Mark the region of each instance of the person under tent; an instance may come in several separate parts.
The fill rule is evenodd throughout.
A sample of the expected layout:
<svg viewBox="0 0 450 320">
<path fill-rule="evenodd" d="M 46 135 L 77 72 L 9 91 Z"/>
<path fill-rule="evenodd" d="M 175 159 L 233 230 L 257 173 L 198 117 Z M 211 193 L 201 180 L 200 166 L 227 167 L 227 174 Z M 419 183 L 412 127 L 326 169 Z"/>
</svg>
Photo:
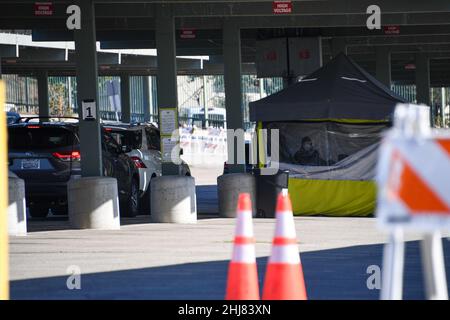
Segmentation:
<svg viewBox="0 0 450 320">
<path fill-rule="evenodd" d="M 318 151 L 314 147 L 312 141 L 310 137 L 307 136 L 302 139 L 300 149 L 295 153 L 294 158 L 295 162 L 301 165 L 314 166 L 319 166 L 326 165 L 326 163 L 320 156 Z"/>
</svg>

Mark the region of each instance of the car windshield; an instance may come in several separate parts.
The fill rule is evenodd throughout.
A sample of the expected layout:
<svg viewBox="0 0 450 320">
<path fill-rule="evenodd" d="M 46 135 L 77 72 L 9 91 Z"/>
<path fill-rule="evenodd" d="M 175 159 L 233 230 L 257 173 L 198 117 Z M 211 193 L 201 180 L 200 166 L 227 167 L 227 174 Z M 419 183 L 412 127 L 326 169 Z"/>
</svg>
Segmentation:
<svg viewBox="0 0 450 320">
<path fill-rule="evenodd" d="M 46 149 L 51 149 L 71 146 L 79 143 L 74 133 L 64 128 L 51 127 L 28 126 L 30 127 L 12 127 L 8 128 L 8 144 L 10 149 L 17 150 L 27 150 L 31 149 L 35 150 Z"/>
</svg>

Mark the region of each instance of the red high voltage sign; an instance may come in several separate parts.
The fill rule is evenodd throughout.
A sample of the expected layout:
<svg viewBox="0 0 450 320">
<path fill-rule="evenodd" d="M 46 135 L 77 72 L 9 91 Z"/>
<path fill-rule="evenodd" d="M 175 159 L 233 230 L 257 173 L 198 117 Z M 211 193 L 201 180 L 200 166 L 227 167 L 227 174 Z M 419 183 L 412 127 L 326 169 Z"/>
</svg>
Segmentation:
<svg viewBox="0 0 450 320">
<path fill-rule="evenodd" d="M 180 30 L 180 38 L 183 39 L 195 39 L 196 37 L 196 30 L 194 29 L 187 28 Z"/>
<path fill-rule="evenodd" d="M 288 1 L 273 1 L 272 7 L 274 15 L 275 14 L 287 14 L 292 13 L 292 3 L 290 0 Z"/>
<path fill-rule="evenodd" d="M 384 34 L 389 35 L 396 35 L 400 34 L 400 28 L 401 27 L 392 25 L 390 26 L 384 26 Z"/>
<path fill-rule="evenodd" d="M 53 15 L 53 3 L 51 2 L 35 2 L 34 7 L 34 15 L 37 16 L 49 16 Z"/>
</svg>

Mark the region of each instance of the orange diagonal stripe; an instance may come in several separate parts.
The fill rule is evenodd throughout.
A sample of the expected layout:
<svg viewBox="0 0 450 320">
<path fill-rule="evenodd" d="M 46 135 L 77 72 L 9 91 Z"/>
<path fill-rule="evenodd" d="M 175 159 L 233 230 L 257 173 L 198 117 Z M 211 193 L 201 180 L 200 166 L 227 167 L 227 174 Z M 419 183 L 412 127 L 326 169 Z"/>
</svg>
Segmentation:
<svg viewBox="0 0 450 320">
<path fill-rule="evenodd" d="M 446 151 L 447 155 L 449 155 L 450 157 L 450 139 L 436 139 L 436 143 Z"/>
<path fill-rule="evenodd" d="M 431 213 L 450 214 L 450 210 L 446 204 L 435 193 L 414 171 L 409 164 L 403 161 L 404 167 L 401 176 L 401 180 L 400 187 L 398 191 L 398 195 L 412 211 L 411 213 Z"/>
</svg>

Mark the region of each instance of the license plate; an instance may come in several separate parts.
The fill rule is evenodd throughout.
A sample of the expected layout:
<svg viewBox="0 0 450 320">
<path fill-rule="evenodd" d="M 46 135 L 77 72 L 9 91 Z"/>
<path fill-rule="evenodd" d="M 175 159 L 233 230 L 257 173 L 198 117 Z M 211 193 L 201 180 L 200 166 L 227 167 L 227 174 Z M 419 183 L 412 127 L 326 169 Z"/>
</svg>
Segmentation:
<svg viewBox="0 0 450 320">
<path fill-rule="evenodd" d="M 21 163 L 21 169 L 26 169 L 31 170 L 36 169 L 40 169 L 40 160 L 38 159 L 23 159 Z"/>
</svg>

